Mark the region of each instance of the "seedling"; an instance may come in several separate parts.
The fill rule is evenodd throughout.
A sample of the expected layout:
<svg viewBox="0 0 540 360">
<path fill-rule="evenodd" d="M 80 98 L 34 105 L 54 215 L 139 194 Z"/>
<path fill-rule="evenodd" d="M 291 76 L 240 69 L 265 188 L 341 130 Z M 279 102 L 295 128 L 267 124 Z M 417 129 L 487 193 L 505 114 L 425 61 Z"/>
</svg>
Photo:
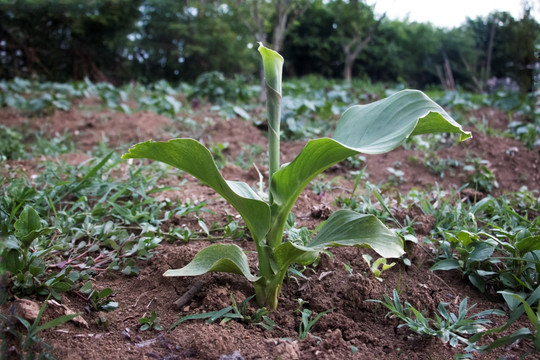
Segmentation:
<svg viewBox="0 0 540 360">
<path fill-rule="evenodd" d="M 397 291 L 393 290 L 393 298 L 384 295 L 384 301 L 376 300 L 366 300 L 373 302 L 380 303 L 390 310 L 387 316 L 396 317 L 404 322 L 397 327 L 407 326 L 412 330 L 420 334 L 434 336 L 439 338 L 445 343 L 449 343 L 452 347 L 456 347 L 460 341 L 468 346 L 474 344 L 465 336 L 479 333 L 485 329 L 484 325 L 491 324 L 490 320 L 483 318 L 488 315 L 505 315 L 505 313 L 499 310 L 486 310 L 471 316 L 467 317 L 468 312 L 477 305 L 467 308 L 467 297 L 460 302 L 458 314 L 450 313 L 446 310 L 447 303 L 439 303 L 435 320 L 429 318 L 425 316 L 425 311 L 419 311 L 406 301 L 402 304 Z"/>
<path fill-rule="evenodd" d="M 498 347 L 509 345 L 520 339 L 528 339 L 532 340 L 536 351 L 540 351 L 540 287 L 537 287 L 526 299 L 519 294 L 508 291 L 500 291 L 512 311 L 506 324 L 500 327 L 496 328 L 474 335 L 471 340 L 477 341 L 485 335 L 502 332 L 509 328 L 512 324 L 522 316 L 525 311 L 532 326 L 532 330 L 526 327 L 518 329 L 511 334 L 502 337 L 485 346 L 481 347 L 480 350 L 485 351 L 490 351 Z M 537 308 L 534 312 L 535 303 Z"/>
<path fill-rule="evenodd" d="M 467 180 L 473 188 L 477 189 L 484 192 L 489 193 L 494 189 L 492 188 L 498 188 L 499 186 L 495 176 L 490 169 L 490 165 L 489 161 L 480 159 L 473 159 L 472 164 L 466 165 L 463 168 L 464 171 L 468 172 Z"/>
<path fill-rule="evenodd" d="M 18 219 L 14 224 L 14 235 L 9 236 L 3 244 L 4 249 L 0 253 L 2 260 L 0 267 L 0 271 L 7 270 L 13 275 L 14 287 L 19 289 L 24 293 L 39 292 L 43 292 L 47 293 L 47 288 L 51 290 L 65 291 L 70 290 L 71 287 L 69 282 L 62 283 L 60 278 L 56 279 L 53 277 L 43 285 L 37 278 L 43 278 L 46 273 L 46 268 L 44 258 L 50 252 L 57 249 L 54 245 L 46 248 L 35 251 L 31 251 L 32 246 L 41 236 L 52 232 L 56 228 L 43 226 L 41 218 L 35 209 L 27 205 L 22 211 Z M 70 269 L 66 269 L 62 275 L 69 273 Z"/>
<path fill-rule="evenodd" d="M 312 318 L 312 311 L 308 309 L 304 309 L 300 311 L 301 315 L 301 321 L 299 327 L 298 336 L 298 340 L 302 340 L 306 338 L 310 335 L 309 333 L 312 328 L 318 320 L 320 320 L 323 316 L 332 311 L 332 309 L 319 313 L 316 317 Z M 320 338 L 316 337 L 319 341 L 320 341 Z"/>
<path fill-rule="evenodd" d="M 92 289 L 92 282 L 89 281 L 81 287 L 80 292 L 88 296 L 88 300 L 93 310 L 98 311 L 112 311 L 118 309 L 118 303 L 110 300 L 109 299 L 113 292 L 111 288 L 106 288 L 100 291 Z"/>
<path fill-rule="evenodd" d="M 60 316 L 51 320 L 44 324 L 40 325 L 41 320 L 49 299 L 51 295 L 49 295 L 44 302 L 40 309 L 36 318 L 32 323 L 21 317 L 16 317 L 22 325 L 26 328 L 27 332 L 25 337 L 11 325 L 11 321 L 8 316 L 0 314 L 0 328 L 2 335 L 0 335 L 0 339 L 4 340 L 3 333 L 8 332 L 14 336 L 19 340 L 22 353 L 20 358 L 31 359 L 40 358 L 49 358 L 47 353 L 43 353 L 38 358 L 36 352 L 40 352 L 38 344 L 51 350 L 51 346 L 47 344 L 38 337 L 39 332 L 61 325 L 71 320 L 80 315 L 79 313 Z M 2 341 L 2 345 L 0 345 L 1 355 L 2 360 L 7 353 L 7 347 L 8 341 Z"/>
<path fill-rule="evenodd" d="M 396 263 L 394 262 L 387 264 L 387 259 L 385 258 L 380 258 L 371 263 L 372 259 L 371 255 L 366 254 L 361 255 L 370 268 L 371 272 L 372 272 L 376 279 L 382 282 L 383 280 L 381 277 L 382 272 L 387 270 L 393 267 Z"/>
<path fill-rule="evenodd" d="M 520 338 L 527 338 L 532 339 L 534 344 L 535 350 L 540 351 L 540 308 L 538 302 L 536 308 L 537 308 L 536 312 L 523 297 L 518 294 L 503 291 L 499 293 L 504 295 L 509 296 L 522 303 L 523 308 L 532 326 L 532 331 L 527 328 L 522 328 L 514 332 L 513 334 L 498 340 L 500 342 L 495 344 L 509 344 Z"/>
<path fill-rule="evenodd" d="M 222 319 L 220 323 L 223 324 L 231 320 L 236 320 L 241 322 L 252 323 L 260 326 L 269 331 L 273 331 L 276 324 L 266 315 L 270 312 L 265 308 L 258 308 L 255 313 L 251 314 L 248 313 L 247 305 L 249 301 L 253 299 L 254 295 L 247 298 L 238 305 L 232 294 L 231 295 L 232 306 L 231 305 L 219 310 L 210 312 L 186 315 L 182 317 L 169 327 L 169 331 L 177 326 L 184 321 L 202 319 L 206 319 L 206 323 L 211 324 L 217 320 Z"/>
<path fill-rule="evenodd" d="M 141 325 L 140 329 L 141 331 L 145 331 L 149 329 L 153 329 L 157 331 L 159 331 L 163 330 L 163 328 L 159 323 L 157 320 L 157 315 L 155 311 L 152 311 L 150 316 L 148 317 L 143 317 L 138 319 L 138 321 Z"/>
<path fill-rule="evenodd" d="M 242 217 L 253 238 L 257 250 L 259 274 L 255 276 L 251 273 L 246 255 L 238 245 L 214 244 L 200 251 L 189 264 L 182 268 L 166 271 L 164 276 L 195 276 L 210 272 L 226 272 L 244 275 L 254 285 L 257 303 L 270 309 L 276 309 L 283 280 L 292 264 L 307 264 L 315 260 L 321 251 L 334 246 L 355 246 L 370 247 L 381 256 L 387 258 L 403 256 L 403 241 L 374 216 L 361 214 L 348 210 L 339 210 L 332 214 L 313 238 L 306 245 L 283 240 L 283 233 L 288 216 L 299 195 L 312 179 L 329 167 L 358 153 L 375 154 L 385 153 L 397 147 L 412 135 L 439 132 L 459 133 L 462 141 L 472 136 L 464 130 L 439 106 L 420 91 L 405 90 L 372 104 L 351 107 L 342 115 L 332 138 L 322 138 L 309 141 L 299 155 L 291 163 L 280 165 L 280 120 L 283 58 L 277 53 L 261 45 L 259 49 L 263 61 L 268 104 L 269 180 L 268 202 L 259 196 L 249 185 L 243 182 L 225 180 L 220 173 L 209 150 L 196 140 L 187 138 L 175 139 L 165 142 L 149 141 L 136 145 L 123 155 L 124 159 L 145 158 L 161 161 L 188 173 L 212 188 L 232 205 Z"/>
<path fill-rule="evenodd" d="M 444 253 L 440 256 L 445 258 L 432 265 L 431 270 L 460 270 L 463 275 L 467 275 L 472 284 L 482 292 L 485 292 L 487 284 L 495 282 L 497 288 L 524 290 L 531 293 L 538 285 L 538 275 L 537 268 L 540 264 L 540 235 L 535 234 L 528 230 L 516 226 L 515 230 L 504 230 L 500 228 L 490 229 L 498 235 L 498 237 L 484 231 L 474 232 L 462 230 L 457 234 L 445 233 L 449 240 L 440 243 Z M 493 256 L 495 251 L 501 252 L 503 256 Z"/>
<path fill-rule="evenodd" d="M 497 244 L 493 241 L 485 241 L 481 239 L 479 235 L 462 229 L 456 236 L 449 236 L 448 241 L 441 244 L 443 250 L 445 259 L 439 261 L 432 266 L 430 270 L 459 270 L 464 275 L 468 276 L 469 281 L 483 293 L 485 290 L 485 276 L 494 276 L 497 272 L 481 270 L 481 264 L 484 262 L 491 264 L 499 261 L 491 258 Z M 454 250 L 457 255 L 452 254 Z"/>
</svg>

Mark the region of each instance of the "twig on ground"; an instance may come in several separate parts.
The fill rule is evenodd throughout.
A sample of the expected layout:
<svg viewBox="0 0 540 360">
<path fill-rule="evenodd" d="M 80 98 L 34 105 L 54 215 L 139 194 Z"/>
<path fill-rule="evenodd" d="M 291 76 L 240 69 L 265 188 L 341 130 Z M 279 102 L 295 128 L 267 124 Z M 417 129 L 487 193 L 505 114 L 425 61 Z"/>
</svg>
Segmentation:
<svg viewBox="0 0 540 360">
<path fill-rule="evenodd" d="M 187 304 L 201 289 L 203 286 L 203 282 L 199 281 L 198 281 L 193 284 L 189 290 L 182 295 L 179 299 L 174 302 L 175 307 L 180 308 Z"/>
</svg>

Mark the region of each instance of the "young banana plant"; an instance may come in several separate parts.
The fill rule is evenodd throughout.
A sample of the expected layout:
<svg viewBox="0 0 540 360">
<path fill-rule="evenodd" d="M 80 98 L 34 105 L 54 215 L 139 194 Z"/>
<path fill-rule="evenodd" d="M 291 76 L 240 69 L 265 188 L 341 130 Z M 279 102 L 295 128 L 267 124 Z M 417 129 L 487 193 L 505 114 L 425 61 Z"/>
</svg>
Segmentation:
<svg viewBox="0 0 540 360">
<path fill-rule="evenodd" d="M 209 150 L 196 140 L 188 138 L 175 139 L 165 142 L 148 141 L 136 145 L 123 155 L 123 159 L 146 158 L 163 162 L 190 174 L 212 188 L 232 205 L 242 217 L 253 238 L 258 255 L 258 275 L 252 275 L 246 255 L 241 248 L 233 244 L 215 244 L 203 249 L 184 268 L 167 270 L 163 276 L 195 276 L 210 272 L 228 272 L 242 275 L 254 285 L 258 306 L 276 309 L 282 283 L 289 267 L 295 263 L 306 264 L 312 262 L 325 249 L 338 246 L 356 246 L 369 247 L 384 258 L 395 258 L 404 254 L 402 240 L 373 215 L 366 215 L 347 210 L 336 211 L 329 217 L 316 235 L 305 245 L 282 240 L 283 233 L 288 215 L 299 196 L 312 179 L 329 167 L 357 153 L 378 154 L 387 152 L 397 147 L 412 135 L 440 132 L 460 133 L 462 141 L 472 136 L 465 131 L 438 105 L 420 91 L 405 90 L 372 104 L 353 106 L 343 113 L 332 138 L 322 138 L 309 141 L 292 162 L 281 165 L 279 161 L 281 99 L 283 58 L 276 52 L 260 44 L 259 49 L 263 62 L 267 95 L 269 159 L 269 188 L 268 201 L 263 200 L 244 182 L 225 180 L 220 173 Z"/>
</svg>

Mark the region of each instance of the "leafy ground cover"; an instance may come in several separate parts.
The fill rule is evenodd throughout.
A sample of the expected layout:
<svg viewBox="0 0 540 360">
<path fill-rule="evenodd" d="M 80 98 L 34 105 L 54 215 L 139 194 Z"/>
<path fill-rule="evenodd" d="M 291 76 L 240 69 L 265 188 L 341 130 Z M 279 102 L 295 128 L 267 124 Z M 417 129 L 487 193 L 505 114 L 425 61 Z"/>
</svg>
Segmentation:
<svg viewBox="0 0 540 360">
<path fill-rule="evenodd" d="M 149 87 L 132 86 L 120 89 L 98 83 L 62 84 L 2 83 L 0 122 L 1 180 L 0 200 L 2 269 L 0 322 L 1 352 L 4 358 L 41 355 L 62 358 L 138 358 L 183 359 L 332 358 L 443 359 L 462 356 L 478 359 L 536 357 L 534 342 L 538 327 L 529 313 L 518 316 L 521 302 L 507 292 L 529 299 L 533 312 L 538 310 L 540 176 L 534 104 L 511 95 L 475 96 L 460 93 L 432 94 L 474 137 L 459 145 L 451 135 L 434 135 L 418 137 L 388 154 L 352 158 L 325 171 L 300 197 L 286 225 L 286 238 L 296 241 L 306 240 L 332 212 L 341 208 L 376 215 L 406 240 L 405 256 L 382 263 L 375 252 L 359 248 L 333 250 L 308 267 L 292 266 L 284 282 L 277 310 L 269 312 L 257 308 L 250 283 L 237 275 L 213 273 L 196 278 L 164 278 L 164 271 L 185 266 L 199 250 L 214 242 L 238 245 L 245 250 L 254 273 L 256 261 L 255 246 L 238 214 L 210 189 L 197 183 L 191 176 L 156 163 L 134 160 L 130 165 L 119 156 L 136 142 L 190 136 L 207 145 L 226 179 L 244 181 L 259 190 L 260 175 L 268 172 L 263 104 L 256 102 L 257 87 L 225 88 L 210 84 L 215 75 L 204 78 L 205 93 L 188 85 L 175 88 L 163 82 Z M 292 160 L 310 137 L 330 135 L 339 114 L 350 104 L 370 102 L 393 92 L 372 84 L 318 86 L 318 78 L 283 84 L 283 130 L 288 140 L 282 143 L 282 164 Z M 476 352 L 496 339 L 502 339 L 490 353 Z M 43 308 L 42 327 L 30 326 Z M 491 329 L 471 347 L 475 335 Z M 394 306 L 394 316 L 381 302 Z M 82 314 L 69 322 L 70 312 Z M 517 320 L 505 327 L 514 316 Z"/>
</svg>

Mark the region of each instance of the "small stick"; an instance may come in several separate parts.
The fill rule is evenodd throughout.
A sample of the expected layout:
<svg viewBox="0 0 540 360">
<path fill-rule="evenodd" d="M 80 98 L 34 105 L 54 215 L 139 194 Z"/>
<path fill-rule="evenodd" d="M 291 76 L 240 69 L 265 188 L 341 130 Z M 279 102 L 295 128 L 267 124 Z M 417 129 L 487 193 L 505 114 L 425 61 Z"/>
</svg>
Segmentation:
<svg viewBox="0 0 540 360">
<path fill-rule="evenodd" d="M 189 290 L 182 295 L 179 299 L 174 302 L 174 305 L 178 308 L 180 308 L 187 304 L 201 289 L 203 286 L 203 282 L 199 281 L 198 281 L 193 284 Z"/>
</svg>

